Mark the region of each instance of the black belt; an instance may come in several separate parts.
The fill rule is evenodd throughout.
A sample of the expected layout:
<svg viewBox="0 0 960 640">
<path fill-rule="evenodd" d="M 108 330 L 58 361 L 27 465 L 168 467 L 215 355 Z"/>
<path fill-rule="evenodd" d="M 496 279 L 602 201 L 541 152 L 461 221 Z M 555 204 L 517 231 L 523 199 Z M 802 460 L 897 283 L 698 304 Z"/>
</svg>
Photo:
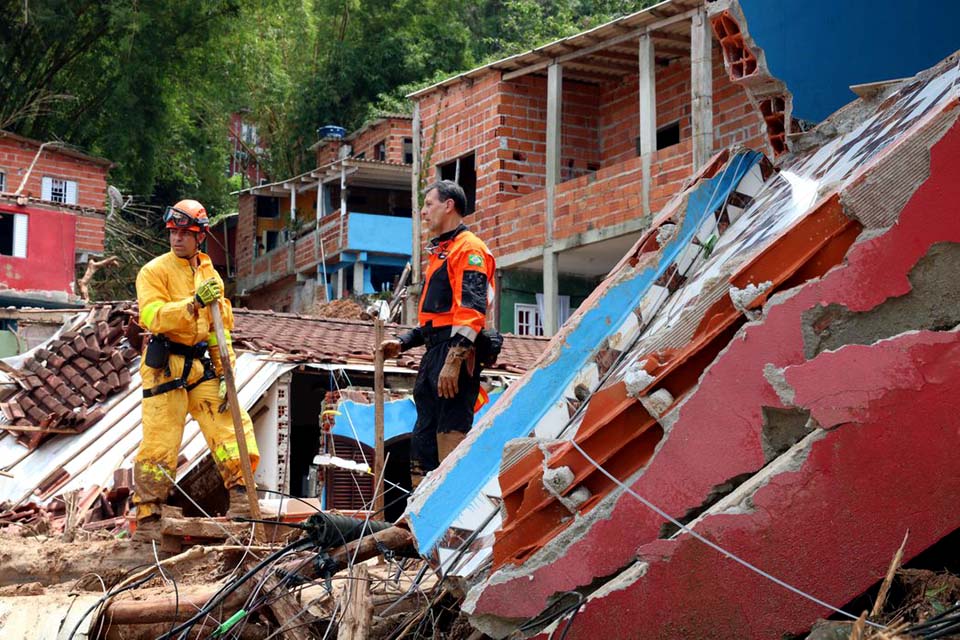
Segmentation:
<svg viewBox="0 0 960 640">
<path fill-rule="evenodd" d="M 143 390 L 143 397 L 148 398 L 157 396 L 181 388 L 190 391 L 206 381 L 217 377 L 210 359 L 206 355 L 208 345 L 205 341 L 192 346 L 168 341 L 169 354 L 179 355 L 185 358 L 181 377 L 161 384 L 151 388 Z M 203 376 L 197 381 L 189 385 L 187 381 L 195 359 L 200 361 L 203 366 Z M 169 376 L 169 365 L 167 372 Z"/>
<path fill-rule="evenodd" d="M 429 324 L 424 326 L 420 330 L 424 340 L 425 346 L 429 349 L 450 339 L 452 335 L 452 327 L 448 325 L 443 327 L 434 328 Z"/>
</svg>

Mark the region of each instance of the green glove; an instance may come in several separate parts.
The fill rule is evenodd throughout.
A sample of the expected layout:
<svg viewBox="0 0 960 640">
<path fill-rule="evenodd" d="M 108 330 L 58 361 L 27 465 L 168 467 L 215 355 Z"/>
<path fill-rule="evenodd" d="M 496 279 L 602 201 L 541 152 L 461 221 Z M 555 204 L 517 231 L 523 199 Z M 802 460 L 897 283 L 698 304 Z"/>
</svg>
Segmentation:
<svg viewBox="0 0 960 640">
<path fill-rule="evenodd" d="M 211 277 L 205 281 L 199 286 L 195 295 L 195 299 L 202 308 L 218 299 L 222 293 L 222 288 L 219 282 L 216 278 Z"/>
<path fill-rule="evenodd" d="M 226 410 L 228 406 L 227 393 L 227 389 L 225 380 L 222 376 L 219 380 L 218 396 L 220 401 L 220 404 L 218 408 L 219 412 L 222 413 Z"/>
</svg>

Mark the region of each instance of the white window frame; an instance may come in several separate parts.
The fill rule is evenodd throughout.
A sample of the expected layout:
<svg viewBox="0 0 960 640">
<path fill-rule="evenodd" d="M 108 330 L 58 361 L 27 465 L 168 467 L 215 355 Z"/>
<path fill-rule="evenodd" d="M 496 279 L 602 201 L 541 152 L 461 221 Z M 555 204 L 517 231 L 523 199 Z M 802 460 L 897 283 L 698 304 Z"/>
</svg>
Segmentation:
<svg viewBox="0 0 960 640">
<path fill-rule="evenodd" d="M 78 186 L 77 181 L 49 176 L 42 177 L 42 190 L 41 199 L 45 201 L 61 204 L 76 205 L 78 197 Z"/>
<path fill-rule="evenodd" d="M 0 191 L 7 191 L 6 176 L 6 171 L 0 168 Z"/>
<path fill-rule="evenodd" d="M 6 257 L 27 258 L 27 240 L 29 216 L 25 214 L 3 212 L 4 215 L 13 215 L 13 227 L 12 254 L 0 254 Z"/>
<path fill-rule="evenodd" d="M 541 315 L 536 304 L 519 303 L 514 303 L 514 330 L 517 335 L 526 335 L 543 336 L 543 324 Z"/>
</svg>

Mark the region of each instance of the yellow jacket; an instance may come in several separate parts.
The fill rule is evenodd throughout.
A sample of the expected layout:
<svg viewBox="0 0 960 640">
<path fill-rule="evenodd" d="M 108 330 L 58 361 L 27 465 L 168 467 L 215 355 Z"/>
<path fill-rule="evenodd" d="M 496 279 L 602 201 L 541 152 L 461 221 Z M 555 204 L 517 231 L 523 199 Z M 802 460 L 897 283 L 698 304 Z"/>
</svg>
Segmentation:
<svg viewBox="0 0 960 640">
<path fill-rule="evenodd" d="M 155 258 L 142 267 L 137 276 L 136 286 L 140 315 L 140 326 L 154 334 L 163 334 L 171 341 L 186 345 L 195 345 L 206 340 L 210 346 L 210 354 L 217 374 L 222 376 L 217 338 L 215 333 L 209 308 L 201 307 L 195 299 L 197 287 L 212 276 L 224 285 L 207 254 L 198 253 L 199 265 L 195 271 L 187 260 L 179 258 L 171 251 Z M 232 308 L 228 300 L 221 298 L 220 304 L 231 362 L 235 361 L 230 336 L 234 323 Z"/>
</svg>

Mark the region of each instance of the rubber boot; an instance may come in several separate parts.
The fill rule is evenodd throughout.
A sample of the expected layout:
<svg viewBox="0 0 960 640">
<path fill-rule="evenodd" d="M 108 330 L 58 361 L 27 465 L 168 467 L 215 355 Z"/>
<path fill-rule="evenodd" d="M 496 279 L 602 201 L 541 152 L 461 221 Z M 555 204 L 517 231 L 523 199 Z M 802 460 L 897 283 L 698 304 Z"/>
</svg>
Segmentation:
<svg viewBox="0 0 960 640">
<path fill-rule="evenodd" d="M 160 543 L 162 539 L 160 515 L 151 515 L 142 519 L 138 519 L 136 529 L 131 539 L 133 542 L 148 543 L 156 542 Z"/>
<path fill-rule="evenodd" d="M 229 519 L 238 518 L 249 518 L 251 515 L 248 493 L 244 486 L 239 485 L 230 488 L 228 492 L 229 494 L 229 505 L 225 516 Z"/>
</svg>

